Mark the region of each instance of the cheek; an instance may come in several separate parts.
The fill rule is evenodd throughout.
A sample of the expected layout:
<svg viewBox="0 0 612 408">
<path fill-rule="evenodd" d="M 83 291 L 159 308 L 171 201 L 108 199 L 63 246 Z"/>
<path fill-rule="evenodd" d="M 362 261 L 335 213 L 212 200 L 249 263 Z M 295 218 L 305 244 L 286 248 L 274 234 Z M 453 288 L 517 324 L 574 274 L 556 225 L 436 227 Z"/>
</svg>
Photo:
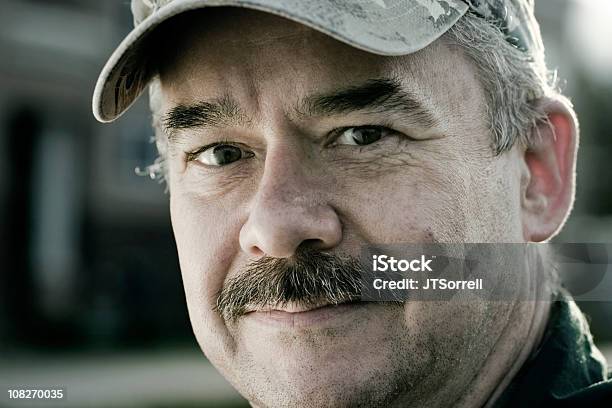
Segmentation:
<svg viewBox="0 0 612 408">
<path fill-rule="evenodd" d="M 520 239 L 517 208 L 518 202 L 518 187 L 513 181 L 512 170 L 505 159 L 493 159 L 468 162 L 463 159 L 452 159 L 448 158 L 396 169 L 369 181 L 355 183 L 345 180 L 342 187 L 347 218 L 351 218 L 357 233 L 366 242 L 374 244 L 421 242 L 477 242 L 516 241 Z"/>
<path fill-rule="evenodd" d="M 495 207 L 489 209 L 486 213 L 489 215 L 488 224 L 496 226 L 496 241 L 505 242 L 520 242 L 524 241 L 522 226 L 521 199 L 522 194 L 521 189 L 521 172 L 519 164 L 520 160 L 519 154 L 515 152 L 511 152 L 497 160 L 493 166 L 489 177 L 487 201 L 495 203 Z"/>
<path fill-rule="evenodd" d="M 170 208 L 173 228 L 186 290 L 190 294 L 210 298 L 212 293 L 219 289 L 227 270 L 229 270 L 238 248 L 238 238 L 240 223 L 237 216 L 238 210 L 231 207 L 227 200 L 209 201 L 200 200 L 197 195 L 173 191 L 170 200 Z"/>
<path fill-rule="evenodd" d="M 459 195 L 461 199 L 456 205 L 464 210 L 471 234 L 465 242 L 522 242 L 522 232 L 520 214 L 520 177 L 512 153 L 487 160 L 483 160 L 463 171 L 463 176 L 454 182 L 461 186 L 463 194 Z"/>
<path fill-rule="evenodd" d="M 236 215 L 239 211 L 235 208 L 231 208 L 226 201 L 211 202 L 204 202 L 195 195 L 178 192 L 173 189 L 170 199 L 170 209 L 174 234 L 178 252 L 186 299 L 193 328 L 198 340 L 209 357 L 219 352 L 214 348 L 227 341 L 222 339 L 225 332 L 223 322 L 214 309 L 217 294 L 221 289 L 227 273 L 237 259 L 239 222 Z"/>
<path fill-rule="evenodd" d="M 464 241 L 469 234 L 468 209 L 461 203 L 470 203 L 465 198 L 468 194 L 460 175 L 463 171 L 447 171 L 446 167 L 421 164 L 388 171 L 383 175 L 366 183 L 345 183 L 343 196 L 348 198 L 345 203 L 349 217 L 354 219 L 355 227 L 364 241 L 373 244 L 415 243 Z"/>
</svg>

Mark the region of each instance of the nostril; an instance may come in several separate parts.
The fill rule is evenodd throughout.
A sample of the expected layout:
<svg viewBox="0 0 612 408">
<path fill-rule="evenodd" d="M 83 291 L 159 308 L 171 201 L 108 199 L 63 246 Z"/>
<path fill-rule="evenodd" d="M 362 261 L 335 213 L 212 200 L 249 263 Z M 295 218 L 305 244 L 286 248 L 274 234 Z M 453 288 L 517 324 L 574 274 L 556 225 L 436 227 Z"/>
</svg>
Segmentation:
<svg viewBox="0 0 612 408">
<path fill-rule="evenodd" d="M 325 243 L 323 240 L 319 239 L 305 239 L 300 245 L 300 247 L 311 249 L 316 249 L 320 250 L 325 248 Z"/>
<path fill-rule="evenodd" d="M 261 257 L 265 255 L 264 251 L 262 251 L 259 247 L 255 246 L 252 246 L 250 251 L 252 256 L 259 257 Z"/>
</svg>

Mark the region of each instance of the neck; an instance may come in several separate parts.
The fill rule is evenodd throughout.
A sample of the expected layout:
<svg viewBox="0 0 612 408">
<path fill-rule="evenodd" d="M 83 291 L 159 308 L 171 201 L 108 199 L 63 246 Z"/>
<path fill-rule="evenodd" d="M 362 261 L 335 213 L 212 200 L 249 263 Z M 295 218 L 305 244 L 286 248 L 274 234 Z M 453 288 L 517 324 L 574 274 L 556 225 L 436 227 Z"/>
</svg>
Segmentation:
<svg viewBox="0 0 612 408">
<path fill-rule="evenodd" d="M 509 385 L 525 363 L 534 353 L 542 342 L 550 313 L 551 301 L 530 301 L 535 304 L 535 317 L 532 326 L 529 331 L 527 338 L 515 361 L 511 363 L 507 372 L 502 374 L 501 381 L 493 391 L 484 406 L 487 407 L 492 407 Z"/>
<path fill-rule="evenodd" d="M 468 392 L 459 402 L 458 407 L 492 407 L 509 385 L 527 360 L 531 357 L 541 343 L 548 323 L 553 296 L 550 279 L 546 278 L 542 280 L 536 279 L 531 288 L 526 291 L 530 294 L 523 299 L 536 299 L 534 300 L 516 300 L 511 314 L 494 347 L 479 374 L 471 384 Z M 544 267 L 540 262 L 539 267 Z"/>
<path fill-rule="evenodd" d="M 478 375 L 469 386 L 469 391 L 462 397 L 457 406 L 463 408 L 486 407 L 492 407 L 511 382 L 523 365 L 538 347 L 543 337 L 550 310 L 550 301 L 522 301 L 517 304 L 512 317 L 527 320 L 524 316 L 532 316 L 531 322 L 526 329 L 527 335 L 522 338 L 516 334 L 518 330 L 516 325 L 512 324 L 507 325 Z"/>
</svg>

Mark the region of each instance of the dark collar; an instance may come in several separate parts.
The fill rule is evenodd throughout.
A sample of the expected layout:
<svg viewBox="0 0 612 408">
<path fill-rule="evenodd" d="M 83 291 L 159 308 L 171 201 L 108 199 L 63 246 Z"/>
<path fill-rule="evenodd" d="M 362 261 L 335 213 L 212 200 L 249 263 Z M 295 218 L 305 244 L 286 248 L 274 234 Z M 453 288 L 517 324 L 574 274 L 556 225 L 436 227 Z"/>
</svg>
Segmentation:
<svg viewBox="0 0 612 408">
<path fill-rule="evenodd" d="M 606 371 L 606 361 L 594 344 L 586 319 L 569 295 L 563 293 L 552 305 L 550 318 L 540 347 L 524 365 L 515 378 L 496 403 L 494 407 L 546 407 L 601 406 L 612 407 L 612 383 Z"/>
</svg>

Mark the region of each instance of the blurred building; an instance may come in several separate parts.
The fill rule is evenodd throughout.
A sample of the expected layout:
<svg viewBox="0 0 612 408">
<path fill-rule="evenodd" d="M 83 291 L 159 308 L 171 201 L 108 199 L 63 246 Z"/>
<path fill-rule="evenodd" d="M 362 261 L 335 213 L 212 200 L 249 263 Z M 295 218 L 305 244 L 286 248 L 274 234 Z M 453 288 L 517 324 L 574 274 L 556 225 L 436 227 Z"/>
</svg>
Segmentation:
<svg viewBox="0 0 612 408">
<path fill-rule="evenodd" d="M 103 127 L 93 119 L 90 106 L 93 87 L 101 67 L 116 45 L 132 27 L 128 1 L 67 0 L 0 0 L 0 178 L 0 345 L 68 347 L 75 344 L 115 347 L 133 342 L 140 345 L 160 339 L 190 339 L 190 333 L 163 186 L 135 174 L 134 168 L 152 163 L 155 156 L 145 101 L 141 101 L 135 110 L 115 124 Z"/>
</svg>

